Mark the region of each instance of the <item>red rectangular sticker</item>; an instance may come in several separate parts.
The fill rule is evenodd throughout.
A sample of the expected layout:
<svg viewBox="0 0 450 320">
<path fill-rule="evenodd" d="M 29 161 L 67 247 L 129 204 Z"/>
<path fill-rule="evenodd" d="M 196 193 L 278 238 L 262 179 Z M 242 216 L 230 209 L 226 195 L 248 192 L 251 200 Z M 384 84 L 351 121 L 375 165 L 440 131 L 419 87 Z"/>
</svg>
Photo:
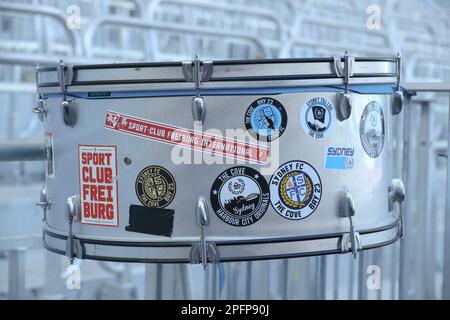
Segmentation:
<svg viewBox="0 0 450 320">
<path fill-rule="evenodd" d="M 119 226 L 118 195 L 117 166 L 116 150 L 116 146 L 79 145 L 78 149 L 79 157 L 79 173 L 81 204 L 81 223 L 88 224 L 108 226 Z"/>
<path fill-rule="evenodd" d="M 231 158 L 244 160 L 257 163 L 268 163 L 269 148 L 267 147 L 221 136 L 192 130 L 184 128 L 138 118 L 111 111 L 107 111 L 105 122 L 105 127 L 109 129 L 144 138 L 174 145 L 179 145 L 185 148 L 191 148 L 212 154 L 225 156 Z"/>
</svg>

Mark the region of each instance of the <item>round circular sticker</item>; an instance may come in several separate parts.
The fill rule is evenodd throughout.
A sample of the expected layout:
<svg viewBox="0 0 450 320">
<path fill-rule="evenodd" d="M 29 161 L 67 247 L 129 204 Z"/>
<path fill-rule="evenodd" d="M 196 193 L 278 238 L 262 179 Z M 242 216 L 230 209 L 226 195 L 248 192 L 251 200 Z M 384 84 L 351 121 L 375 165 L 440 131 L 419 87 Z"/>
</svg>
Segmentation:
<svg viewBox="0 0 450 320">
<path fill-rule="evenodd" d="M 381 154 L 384 144 L 385 129 L 384 124 L 384 118 L 382 109 L 380 104 L 376 101 L 371 101 L 365 108 L 361 117 L 360 124 L 360 136 L 362 145 L 365 151 L 370 157 L 375 158 Z"/>
<path fill-rule="evenodd" d="M 326 137 L 333 131 L 335 124 L 336 120 L 336 116 L 334 108 L 332 104 L 326 99 L 322 97 L 314 97 L 309 100 L 302 108 L 301 113 L 301 123 L 302 127 L 306 134 L 316 139 L 321 139 Z"/>
<path fill-rule="evenodd" d="M 287 122 L 287 114 L 282 104 L 278 101 L 272 98 L 264 97 L 253 102 L 248 108 L 245 114 L 245 127 L 259 140 L 271 141 L 282 135 L 286 128 Z"/>
<path fill-rule="evenodd" d="M 249 167 L 242 166 L 238 166 L 227 169 L 218 176 L 212 185 L 210 197 L 212 207 L 218 217 L 227 224 L 240 227 L 250 225 L 260 220 L 268 209 L 270 201 L 269 187 L 264 177 L 257 171 Z"/>
<path fill-rule="evenodd" d="M 283 217 L 292 220 L 298 220 L 303 219 L 311 215 L 317 208 L 320 202 L 322 193 L 322 186 L 320 178 L 316 170 L 309 164 L 303 161 L 290 161 L 280 166 L 273 175 L 270 181 L 270 197 L 271 203 L 276 212 Z"/>
<path fill-rule="evenodd" d="M 176 184 L 174 178 L 169 171 L 162 167 L 154 165 L 155 166 L 149 166 L 142 170 L 137 177 L 135 187 L 137 196 L 142 204 L 148 207 L 159 208 L 163 208 L 170 204 L 175 197 L 176 189 Z"/>
</svg>

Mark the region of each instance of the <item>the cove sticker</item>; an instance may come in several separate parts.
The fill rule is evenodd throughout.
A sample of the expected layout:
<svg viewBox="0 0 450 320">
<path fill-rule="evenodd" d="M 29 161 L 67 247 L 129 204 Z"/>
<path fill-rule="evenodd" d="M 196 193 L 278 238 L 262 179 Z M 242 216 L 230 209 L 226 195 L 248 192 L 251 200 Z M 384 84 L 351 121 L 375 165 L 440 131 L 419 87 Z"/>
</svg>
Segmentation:
<svg viewBox="0 0 450 320">
<path fill-rule="evenodd" d="M 321 139 L 325 138 L 333 131 L 335 124 L 336 120 L 336 116 L 334 108 L 331 102 L 323 97 L 314 97 L 309 100 L 302 108 L 301 113 L 301 123 L 302 127 L 306 134 L 316 139 Z"/>
<path fill-rule="evenodd" d="M 211 190 L 210 198 L 212 207 L 218 217 L 227 224 L 240 227 L 250 225 L 260 220 L 268 209 L 270 201 L 269 187 L 264 177 L 257 171 L 249 167 L 241 166 L 230 168 L 220 174 L 213 183 Z"/>
<path fill-rule="evenodd" d="M 270 197 L 271 203 L 276 212 L 283 217 L 292 220 L 298 220 L 303 219 L 311 215 L 318 207 L 321 199 L 322 191 L 322 186 L 320 178 L 316 170 L 309 164 L 303 161 L 290 161 L 280 166 L 273 175 L 270 181 Z"/>
<path fill-rule="evenodd" d="M 381 154 L 384 144 L 385 129 L 384 124 L 384 118 L 382 109 L 380 105 L 377 101 L 371 101 L 365 108 L 361 117 L 360 124 L 360 136 L 362 145 L 365 151 L 370 157 L 375 158 Z"/>
<path fill-rule="evenodd" d="M 162 167 L 154 165 L 153 166 L 149 166 L 142 170 L 137 177 L 135 187 L 137 196 L 142 204 L 148 207 L 157 208 L 163 208 L 170 204 L 174 198 L 176 193 L 176 186 L 175 179 L 169 171 Z"/>
<path fill-rule="evenodd" d="M 287 114 L 282 104 L 278 101 L 272 98 L 264 97 L 253 102 L 248 108 L 245 114 L 245 123 L 246 129 L 250 131 L 250 133 L 260 140 L 267 141 L 271 141 L 282 135 L 286 128 L 287 122 Z"/>
</svg>

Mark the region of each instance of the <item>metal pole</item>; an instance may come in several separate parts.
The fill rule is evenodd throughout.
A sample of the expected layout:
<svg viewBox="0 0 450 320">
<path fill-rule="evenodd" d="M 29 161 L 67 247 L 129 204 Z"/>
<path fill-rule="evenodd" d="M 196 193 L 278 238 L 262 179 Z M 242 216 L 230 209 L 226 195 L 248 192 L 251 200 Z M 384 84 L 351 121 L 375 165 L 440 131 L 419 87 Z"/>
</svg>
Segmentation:
<svg viewBox="0 0 450 320">
<path fill-rule="evenodd" d="M 162 283 L 163 279 L 163 265 L 161 264 L 157 264 L 156 267 L 156 300 L 161 300 L 162 298 L 162 293 L 163 287 Z"/>
<path fill-rule="evenodd" d="M 362 300 L 366 299 L 367 294 L 366 293 L 366 279 L 365 274 L 366 276 L 365 269 L 365 252 L 363 251 L 359 253 L 358 260 L 358 300 Z"/>
<path fill-rule="evenodd" d="M 325 255 L 321 256 L 317 259 L 319 266 L 318 271 L 319 269 L 316 286 L 317 284 L 316 293 L 316 299 L 319 300 L 324 300 L 326 297 L 326 281 L 327 261 L 327 257 L 328 256 Z"/>
<path fill-rule="evenodd" d="M 8 268 L 9 276 L 8 299 L 13 300 L 25 299 L 26 292 L 25 283 L 25 258 L 26 248 L 19 248 L 9 251 L 9 270 Z"/>
<path fill-rule="evenodd" d="M 402 179 L 406 187 L 406 193 L 405 201 L 400 204 L 401 208 L 400 209 L 403 216 L 402 219 L 402 226 L 403 234 L 406 235 L 406 229 L 408 217 L 407 217 L 410 212 L 410 206 L 411 198 L 407 194 L 413 192 L 410 187 L 408 173 L 409 167 L 410 139 L 410 131 L 411 117 L 412 113 L 411 108 L 410 98 L 405 98 L 404 119 L 404 129 L 403 136 L 404 140 L 403 151 L 403 162 Z M 408 268 L 407 261 L 407 242 L 404 240 L 400 240 L 399 249 L 399 275 L 398 296 L 400 300 L 404 299 L 407 288 L 406 287 L 407 272 L 405 268 Z"/>
<path fill-rule="evenodd" d="M 246 263 L 246 298 L 247 300 L 251 300 L 252 296 L 252 262 L 250 261 Z"/>
<path fill-rule="evenodd" d="M 36 142 L 2 142 L 0 145 L 0 161 L 38 161 L 46 159 L 45 148 L 44 143 Z"/>
<path fill-rule="evenodd" d="M 448 130 L 447 143 L 447 175 L 446 198 L 446 210 L 445 225 L 444 258 L 444 268 L 443 272 L 444 277 L 443 284 L 443 299 L 448 300 L 450 299 L 450 158 L 448 155 L 448 148 L 450 144 L 450 93 L 449 96 L 449 106 L 448 125 L 447 132 Z"/>
</svg>

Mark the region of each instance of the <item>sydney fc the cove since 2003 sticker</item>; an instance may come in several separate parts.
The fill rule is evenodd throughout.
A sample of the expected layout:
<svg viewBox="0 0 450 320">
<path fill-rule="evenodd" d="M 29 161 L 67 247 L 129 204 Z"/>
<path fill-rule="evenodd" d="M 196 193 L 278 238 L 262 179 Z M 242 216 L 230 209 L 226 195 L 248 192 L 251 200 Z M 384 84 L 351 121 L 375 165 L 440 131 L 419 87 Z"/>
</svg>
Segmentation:
<svg viewBox="0 0 450 320">
<path fill-rule="evenodd" d="M 315 97 L 307 101 L 302 108 L 301 113 L 301 124 L 303 129 L 306 134 L 316 139 L 321 139 L 325 138 L 333 131 L 336 121 L 336 117 L 335 110 L 331 102 L 323 97 Z"/>
<path fill-rule="evenodd" d="M 147 167 L 140 172 L 137 177 L 135 186 L 137 197 L 144 206 L 155 208 L 163 208 L 169 205 L 175 197 L 176 191 L 176 185 L 175 180 L 171 173 L 166 169 L 159 166 L 153 165 Z"/>
<path fill-rule="evenodd" d="M 311 215 L 318 207 L 321 199 L 322 191 L 322 185 L 321 180 L 317 172 L 311 165 L 306 162 L 297 160 L 288 162 L 280 166 L 273 175 L 270 181 L 270 197 L 271 203 L 275 211 L 284 218 L 292 220 L 298 220 L 303 219 Z"/>
<path fill-rule="evenodd" d="M 282 104 L 278 101 L 272 98 L 264 97 L 253 102 L 248 108 L 245 114 L 245 125 L 247 130 L 258 139 L 264 141 L 271 141 L 281 136 L 286 129 L 287 121 L 287 114 Z"/>
<path fill-rule="evenodd" d="M 210 199 L 212 207 L 215 213 L 221 220 L 230 225 L 239 227 L 248 226 L 260 220 L 266 212 L 269 206 L 270 200 L 269 187 L 264 177 L 257 171 L 249 167 L 241 166 L 236 166 L 228 169 L 224 171 L 217 177 L 212 186 L 211 190 Z"/>
<path fill-rule="evenodd" d="M 362 145 L 365 151 L 369 156 L 373 158 L 377 158 L 381 154 L 384 144 L 385 129 L 384 122 L 384 117 L 382 109 L 379 103 L 375 101 L 371 101 L 365 108 L 361 117 L 360 124 L 360 137 Z"/>
</svg>

